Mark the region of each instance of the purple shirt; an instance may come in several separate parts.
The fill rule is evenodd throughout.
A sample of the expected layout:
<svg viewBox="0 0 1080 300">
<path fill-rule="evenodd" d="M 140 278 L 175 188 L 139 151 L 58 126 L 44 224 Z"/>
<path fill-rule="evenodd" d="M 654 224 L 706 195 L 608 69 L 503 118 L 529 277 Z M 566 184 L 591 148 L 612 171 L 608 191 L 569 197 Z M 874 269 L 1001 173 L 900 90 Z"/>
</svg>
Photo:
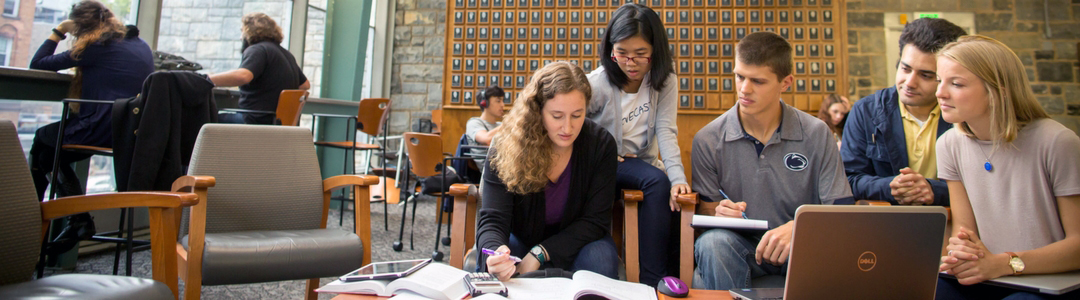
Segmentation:
<svg viewBox="0 0 1080 300">
<path fill-rule="evenodd" d="M 570 186 L 572 159 L 568 163 L 562 174 L 558 178 L 556 182 L 548 182 L 545 192 L 546 202 L 545 224 L 550 226 L 558 223 L 561 219 L 568 197 Z"/>
</svg>

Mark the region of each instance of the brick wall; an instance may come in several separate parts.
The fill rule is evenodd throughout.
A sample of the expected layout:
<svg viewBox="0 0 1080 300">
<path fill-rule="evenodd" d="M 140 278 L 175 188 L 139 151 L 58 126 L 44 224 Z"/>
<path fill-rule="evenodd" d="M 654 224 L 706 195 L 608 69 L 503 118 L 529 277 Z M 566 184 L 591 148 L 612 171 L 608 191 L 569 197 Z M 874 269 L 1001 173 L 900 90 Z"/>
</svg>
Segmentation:
<svg viewBox="0 0 1080 300">
<path fill-rule="evenodd" d="M 897 41 L 884 41 L 884 12 L 974 12 L 976 32 L 999 40 L 1013 49 L 1023 62 L 1033 89 L 1046 111 L 1076 131 L 1080 126 L 1080 77 L 1077 71 L 1078 63 L 1077 50 L 1080 39 L 1080 0 L 1049 0 L 1049 21 L 1051 36 L 1047 38 L 1043 2 L 1039 0 L 862 0 L 847 2 L 849 37 L 848 42 L 850 83 L 853 88 L 848 93 L 859 98 L 896 83 L 888 82 L 888 72 L 895 72 L 894 63 L 883 60 L 887 47 L 897 47 Z"/>
</svg>

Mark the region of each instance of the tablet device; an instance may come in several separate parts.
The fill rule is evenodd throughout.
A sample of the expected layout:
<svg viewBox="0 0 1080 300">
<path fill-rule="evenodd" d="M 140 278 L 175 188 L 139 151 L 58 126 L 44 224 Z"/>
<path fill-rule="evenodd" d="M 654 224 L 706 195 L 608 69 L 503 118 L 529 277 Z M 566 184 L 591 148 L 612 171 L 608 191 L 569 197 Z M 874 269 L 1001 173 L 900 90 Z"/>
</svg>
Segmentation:
<svg viewBox="0 0 1080 300">
<path fill-rule="evenodd" d="M 369 280 L 391 280 L 407 276 L 411 274 L 430 263 L 432 259 L 420 259 L 416 260 L 408 260 L 372 263 L 340 277 L 341 281 L 347 282 Z"/>
</svg>

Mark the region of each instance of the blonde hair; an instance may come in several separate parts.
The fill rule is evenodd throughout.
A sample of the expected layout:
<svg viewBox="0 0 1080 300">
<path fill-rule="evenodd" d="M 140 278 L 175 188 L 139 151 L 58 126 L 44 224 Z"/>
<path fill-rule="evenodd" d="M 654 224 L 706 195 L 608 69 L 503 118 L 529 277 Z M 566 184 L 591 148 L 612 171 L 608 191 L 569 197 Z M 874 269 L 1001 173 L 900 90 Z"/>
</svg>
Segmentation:
<svg viewBox="0 0 1080 300">
<path fill-rule="evenodd" d="M 555 62 L 547 65 L 537 71 L 523 90 L 515 104 L 506 117 L 498 138 L 493 142 L 494 152 L 491 158 L 491 165 L 498 173 L 510 192 L 518 194 L 527 194 L 542 191 L 548 182 L 547 173 L 553 162 L 552 155 L 553 143 L 549 137 L 543 123 L 542 109 L 547 101 L 560 94 L 578 91 L 584 94 L 587 106 L 592 94 L 588 80 L 583 70 L 576 66 L 566 62 Z"/>
<path fill-rule="evenodd" d="M 243 16 L 241 20 L 242 24 L 241 30 L 244 39 L 251 45 L 264 41 L 270 41 L 276 44 L 280 44 L 283 39 L 282 30 L 273 19 L 264 13 L 258 12 Z"/>
<path fill-rule="evenodd" d="M 1031 122 L 1048 116 L 1032 92 L 1023 64 L 1017 56 L 1009 47 L 994 39 L 979 35 L 962 36 L 955 42 L 948 44 L 938 52 L 937 56 L 947 58 L 962 66 L 982 80 L 988 93 L 990 116 L 990 134 L 995 146 L 1011 142 L 1017 138 L 1018 131 Z M 969 137 L 975 138 L 969 125 L 964 121 L 956 125 L 959 131 Z"/>
</svg>

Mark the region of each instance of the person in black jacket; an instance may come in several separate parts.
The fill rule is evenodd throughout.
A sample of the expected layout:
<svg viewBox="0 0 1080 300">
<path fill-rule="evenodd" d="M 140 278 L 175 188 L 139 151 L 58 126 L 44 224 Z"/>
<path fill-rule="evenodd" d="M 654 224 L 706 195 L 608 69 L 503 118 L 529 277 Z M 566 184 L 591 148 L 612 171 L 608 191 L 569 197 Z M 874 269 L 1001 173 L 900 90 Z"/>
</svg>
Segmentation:
<svg viewBox="0 0 1080 300">
<path fill-rule="evenodd" d="M 585 119 L 587 103 L 593 93 L 582 69 L 565 62 L 550 63 L 536 72 L 505 120 L 504 127 L 495 138 L 485 166 L 482 190 L 483 203 L 479 212 L 477 237 L 479 247 L 497 251 L 496 255 L 480 255 L 480 260 L 487 263 L 480 266 L 504 281 L 514 275 L 550 267 L 571 270 L 588 270 L 617 279 L 619 258 L 610 234 L 611 208 L 616 199 L 616 182 L 617 154 L 614 138 L 603 127 Z M 523 258 L 516 265 L 507 254 Z"/>
</svg>

